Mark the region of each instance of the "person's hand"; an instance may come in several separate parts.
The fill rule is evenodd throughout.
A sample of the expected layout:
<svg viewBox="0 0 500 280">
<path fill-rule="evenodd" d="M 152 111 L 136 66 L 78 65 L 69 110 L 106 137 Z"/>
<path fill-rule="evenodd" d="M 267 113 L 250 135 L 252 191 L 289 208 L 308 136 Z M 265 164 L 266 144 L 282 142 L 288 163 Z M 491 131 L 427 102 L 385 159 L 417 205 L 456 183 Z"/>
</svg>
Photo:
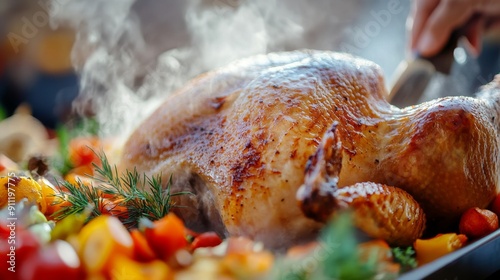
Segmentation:
<svg viewBox="0 0 500 280">
<path fill-rule="evenodd" d="M 484 31 L 494 27 L 500 27 L 500 0 L 414 0 L 413 5 L 411 31 L 411 47 L 413 51 L 423 56 L 431 56 L 436 54 L 444 47 L 453 31 L 459 28 L 463 28 L 465 37 L 467 38 L 473 53 L 478 54 L 481 48 L 481 38 Z"/>
</svg>

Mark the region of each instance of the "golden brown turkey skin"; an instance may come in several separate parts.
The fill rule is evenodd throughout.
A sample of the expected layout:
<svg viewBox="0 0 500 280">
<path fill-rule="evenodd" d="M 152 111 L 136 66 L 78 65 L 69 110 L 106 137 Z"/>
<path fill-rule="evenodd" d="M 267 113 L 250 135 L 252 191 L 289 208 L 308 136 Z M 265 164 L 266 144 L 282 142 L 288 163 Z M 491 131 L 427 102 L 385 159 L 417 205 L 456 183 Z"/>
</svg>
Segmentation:
<svg viewBox="0 0 500 280">
<path fill-rule="evenodd" d="M 295 192 L 304 182 L 304 171 L 309 157 L 315 153 L 324 135 L 333 123 L 337 120 L 342 157 L 338 185 L 342 187 L 361 182 L 373 182 L 401 188 L 409 192 L 422 206 L 430 220 L 455 219 L 467 208 L 474 206 L 485 207 L 495 194 L 498 183 L 498 140 L 488 107 L 488 101 L 469 98 L 448 98 L 401 110 L 385 102 L 386 92 L 380 68 L 371 62 L 338 53 L 306 51 L 274 54 L 247 59 L 198 77 L 167 99 L 130 137 L 124 148 L 123 168 L 135 168 L 149 174 L 162 174 L 166 179 L 172 174 L 174 181 L 173 191 L 186 190 L 193 192 L 193 196 L 181 196 L 177 203 L 189 207 L 176 210 L 190 224 L 213 229 L 232 235 L 247 235 L 274 247 L 284 246 L 314 233 L 321 225 L 305 217 L 296 201 Z"/>
</svg>

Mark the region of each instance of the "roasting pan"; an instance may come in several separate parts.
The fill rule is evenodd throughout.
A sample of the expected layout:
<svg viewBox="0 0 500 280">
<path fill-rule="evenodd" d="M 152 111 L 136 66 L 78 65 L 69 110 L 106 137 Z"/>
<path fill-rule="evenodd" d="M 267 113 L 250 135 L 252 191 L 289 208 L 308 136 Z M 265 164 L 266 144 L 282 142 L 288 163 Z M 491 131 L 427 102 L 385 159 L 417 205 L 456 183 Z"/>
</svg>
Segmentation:
<svg viewBox="0 0 500 280">
<path fill-rule="evenodd" d="M 398 279 L 404 280 L 425 279 L 447 279 L 451 280 L 468 279 L 488 279 L 486 280 L 500 279 L 500 229 L 487 236 L 468 245 L 433 262 L 401 275 Z"/>
</svg>

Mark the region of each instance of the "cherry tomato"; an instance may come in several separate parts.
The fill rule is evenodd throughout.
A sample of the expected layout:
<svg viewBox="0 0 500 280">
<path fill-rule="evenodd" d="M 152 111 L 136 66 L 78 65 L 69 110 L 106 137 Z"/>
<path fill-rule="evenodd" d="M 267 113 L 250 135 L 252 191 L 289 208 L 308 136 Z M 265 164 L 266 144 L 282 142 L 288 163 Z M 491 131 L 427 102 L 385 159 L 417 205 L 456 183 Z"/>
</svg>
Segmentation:
<svg viewBox="0 0 500 280">
<path fill-rule="evenodd" d="M 203 247 L 214 247 L 222 243 L 222 239 L 214 232 L 206 232 L 198 235 L 193 241 L 191 245 L 192 250 Z"/>
<path fill-rule="evenodd" d="M 19 271 L 21 279 L 26 280 L 36 279 L 39 280 L 56 280 L 79 279 L 83 279 L 83 272 L 80 261 L 73 247 L 65 241 L 58 240 L 53 243 L 30 255 L 24 262 L 22 270 Z"/>
</svg>

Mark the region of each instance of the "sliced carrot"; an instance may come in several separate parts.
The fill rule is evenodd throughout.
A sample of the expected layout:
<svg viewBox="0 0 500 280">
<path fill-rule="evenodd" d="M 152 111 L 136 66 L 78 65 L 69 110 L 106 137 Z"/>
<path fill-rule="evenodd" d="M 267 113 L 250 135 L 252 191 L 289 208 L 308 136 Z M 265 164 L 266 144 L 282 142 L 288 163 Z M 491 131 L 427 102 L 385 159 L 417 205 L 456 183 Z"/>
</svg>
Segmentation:
<svg viewBox="0 0 500 280">
<path fill-rule="evenodd" d="M 174 213 L 169 213 L 163 218 L 152 223 L 152 226 L 145 229 L 145 235 L 148 243 L 158 256 L 164 260 L 169 259 L 178 250 L 187 247 L 188 243 L 185 234 L 186 231 L 183 223 Z"/>
</svg>

